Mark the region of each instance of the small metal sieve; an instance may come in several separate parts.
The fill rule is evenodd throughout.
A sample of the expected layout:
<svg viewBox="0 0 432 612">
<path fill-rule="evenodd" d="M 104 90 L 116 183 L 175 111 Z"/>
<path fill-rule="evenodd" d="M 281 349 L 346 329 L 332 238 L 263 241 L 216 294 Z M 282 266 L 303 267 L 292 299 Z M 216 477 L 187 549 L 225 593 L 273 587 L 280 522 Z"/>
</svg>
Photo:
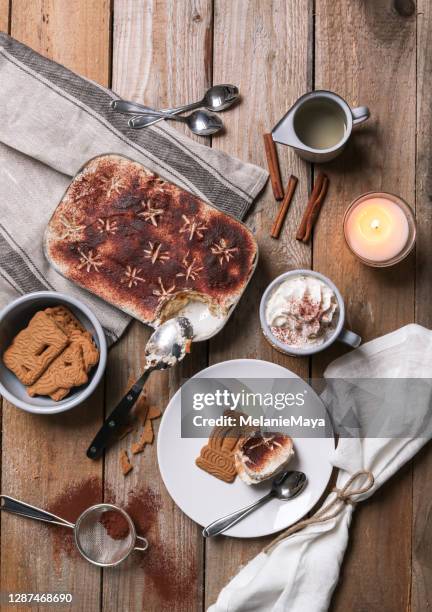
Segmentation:
<svg viewBox="0 0 432 612">
<path fill-rule="evenodd" d="M 10 513 L 69 528 L 74 531 L 75 543 L 82 556 L 92 564 L 102 567 L 110 567 L 118 565 L 128 557 L 133 550 L 144 551 L 148 548 L 148 540 L 136 534 L 135 526 L 130 516 L 122 509 L 114 505 L 105 503 L 98 504 L 88 508 L 79 516 L 75 524 L 53 514 L 26 503 L 5 495 L 0 495 L 0 509 Z M 110 518 L 119 521 L 126 528 L 124 533 L 110 535 L 110 529 L 103 521 L 104 514 L 110 512 Z"/>
</svg>

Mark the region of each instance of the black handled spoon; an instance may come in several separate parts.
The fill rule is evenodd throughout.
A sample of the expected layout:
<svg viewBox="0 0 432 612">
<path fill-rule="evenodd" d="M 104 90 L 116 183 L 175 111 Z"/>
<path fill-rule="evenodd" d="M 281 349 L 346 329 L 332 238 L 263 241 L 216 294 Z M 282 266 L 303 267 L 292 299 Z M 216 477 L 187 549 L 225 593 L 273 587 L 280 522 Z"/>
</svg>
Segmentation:
<svg viewBox="0 0 432 612">
<path fill-rule="evenodd" d="M 145 383 L 152 372 L 156 370 L 162 370 L 175 365 L 184 358 L 188 351 L 193 335 L 193 330 L 189 320 L 184 317 L 176 317 L 165 322 L 158 327 L 151 336 L 145 348 L 146 364 L 145 371 L 127 393 L 105 421 L 87 451 L 87 456 L 92 459 L 99 458 L 121 428 L 126 422 L 130 411 L 141 393 Z"/>
</svg>

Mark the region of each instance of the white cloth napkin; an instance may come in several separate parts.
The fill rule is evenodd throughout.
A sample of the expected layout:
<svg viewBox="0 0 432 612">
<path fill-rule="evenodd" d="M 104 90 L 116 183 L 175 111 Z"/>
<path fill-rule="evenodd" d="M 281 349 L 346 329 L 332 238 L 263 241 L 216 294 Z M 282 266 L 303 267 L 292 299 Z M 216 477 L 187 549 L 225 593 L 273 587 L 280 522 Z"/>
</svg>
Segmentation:
<svg viewBox="0 0 432 612">
<path fill-rule="evenodd" d="M 340 568 L 348 541 L 349 528 L 353 511 L 353 505 L 345 504 L 337 517 L 324 523 L 311 525 L 285 539 L 267 554 L 262 552 L 241 570 L 221 592 L 216 603 L 209 608 L 209 612 L 322 612 L 327 611 L 334 588 L 338 581 Z M 327 378 L 428 378 L 432 378 L 432 332 L 420 326 L 412 324 L 368 343 L 332 363 L 323 375 Z M 352 474 L 363 469 L 372 471 L 376 482 L 368 492 L 357 497 L 355 501 L 361 501 L 372 495 L 375 491 L 417 453 L 430 437 L 428 433 L 425 437 L 399 438 L 341 438 L 332 458 L 333 465 L 339 469 L 337 484 L 338 489 L 342 488 Z M 406 399 L 406 406 L 412 406 L 416 401 L 415 410 L 416 418 L 423 417 L 423 422 L 430 425 L 432 414 L 428 393 L 414 397 L 410 394 Z M 392 411 L 392 406 L 390 402 L 376 407 L 381 411 Z M 331 492 L 325 504 L 336 496 Z M 361 417 L 361 406 L 357 415 Z M 326 397 L 326 403 L 332 398 Z"/>
</svg>

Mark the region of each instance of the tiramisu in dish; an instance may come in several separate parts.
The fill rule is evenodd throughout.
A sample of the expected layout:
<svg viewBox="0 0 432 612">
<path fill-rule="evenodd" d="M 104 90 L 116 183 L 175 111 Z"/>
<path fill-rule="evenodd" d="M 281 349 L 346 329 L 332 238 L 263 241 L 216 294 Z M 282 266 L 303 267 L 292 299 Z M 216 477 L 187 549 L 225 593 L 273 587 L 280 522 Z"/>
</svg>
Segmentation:
<svg viewBox="0 0 432 612">
<path fill-rule="evenodd" d="M 257 256 L 256 242 L 251 232 L 240 222 L 179 187 L 162 179 L 138 163 L 118 155 L 103 155 L 89 161 L 73 180 L 50 221 L 45 235 L 45 251 L 50 262 L 63 275 L 143 322 L 154 326 L 174 315 L 182 314 L 191 318 L 196 340 L 210 337 L 223 323 L 230 310 L 240 297 L 254 269 Z"/>
<path fill-rule="evenodd" d="M 288 347 L 301 348 L 320 345 L 334 333 L 339 313 L 339 307 L 337 298 L 333 290 L 323 281 L 312 275 L 290 276 L 275 288 L 267 301 L 265 313 L 267 323 L 273 336 Z"/>
<path fill-rule="evenodd" d="M 248 485 L 257 484 L 272 477 L 286 467 L 294 454 L 293 441 L 289 436 L 281 433 L 265 433 L 257 431 L 246 437 L 237 448 L 234 455 L 236 471 L 240 478 Z"/>
</svg>

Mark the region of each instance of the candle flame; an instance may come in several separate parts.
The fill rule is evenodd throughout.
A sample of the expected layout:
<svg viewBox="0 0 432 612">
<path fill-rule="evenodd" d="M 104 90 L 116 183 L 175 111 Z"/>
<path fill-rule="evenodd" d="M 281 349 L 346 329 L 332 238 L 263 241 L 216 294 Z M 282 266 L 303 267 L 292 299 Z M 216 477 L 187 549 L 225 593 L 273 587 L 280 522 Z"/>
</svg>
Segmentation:
<svg viewBox="0 0 432 612">
<path fill-rule="evenodd" d="M 379 219 L 373 219 L 371 222 L 371 228 L 376 230 L 379 229 L 381 224 L 380 223 Z"/>
</svg>

